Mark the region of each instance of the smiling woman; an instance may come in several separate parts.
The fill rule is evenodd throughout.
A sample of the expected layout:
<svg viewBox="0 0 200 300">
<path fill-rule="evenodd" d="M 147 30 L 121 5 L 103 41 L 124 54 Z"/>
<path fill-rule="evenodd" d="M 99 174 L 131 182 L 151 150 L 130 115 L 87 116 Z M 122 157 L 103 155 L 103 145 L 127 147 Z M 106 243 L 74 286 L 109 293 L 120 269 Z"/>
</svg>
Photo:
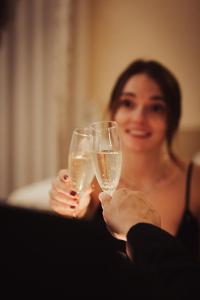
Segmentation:
<svg viewBox="0 0 200 300">
<path fill-rule="evenodd" d="M 134 147 L 136 151 L 148 147 L 147 140 L 151 141 L 150 137 L 154 132 L 158 134 L 153 136 L 157 138 L 158 143 L 164 139 L 165 139 L 166 127 L 167 110 L 166 105 L 163 98 L 162 92 L 157 84 L 148 76 L 144 74 L 139 74 L 132 77 L 125 86 L 124 90 L 119 98 L 117 111 L 115 116 L 115 120 L 120 124 L 124 124 L 124 129 L 127 134 L 126 136 L 122 134 L 122 140 L 124 136 L 126 138 L 123 142 L 125 148 L 125 144 L 128 147 Z M 130 120 L 134 118 L 135 122 L 133 124 Z M 133 139 L 138 139 L 134 144 Z M 149 126 L 145 125 L 145 122 L 149 124 Z"/>
<path fill-rule="evenodd" d="M 139 59 L 131 63 L 119 76 L 114 86 L 108 106 L 109 113 L 111 119 L 117 121 L 120 133 L 122 150 L 122 168 L 119 186 L 141 191 L 149 200 L 161 216 L 161 220 L 162 228 L 183 241 L 186 247 L 195 255 L 197 255 L 198 249 L 198 217 L 200 210 L 200 191 L 198 183 L 200 179 L 200 167 L 195 164 L 185 162 L 181 158 L 177 156 L 173 149 L 173 139 L 178 128 L 181 115 L 181 95 L 179 83 L 171 71 L 157 61 Z M 67 202 L 70 198 L 66 193 L 70 188 L 69 184 L 64 184 L 61 177 L 52 187 L 54 197 L 51 201 L 52 207 L 56 211 L 56 207 L 62 205 L 62 212 L 66 211 L 67 216 Z M 85 202 L 87 206 L 86 212 L 91 211 L 96 217 L 101 215 L 101 210 L 98 198 L 100 188 L 94 180 L 90 204 L 88 206 L 88 198 Z"/>
</svg>

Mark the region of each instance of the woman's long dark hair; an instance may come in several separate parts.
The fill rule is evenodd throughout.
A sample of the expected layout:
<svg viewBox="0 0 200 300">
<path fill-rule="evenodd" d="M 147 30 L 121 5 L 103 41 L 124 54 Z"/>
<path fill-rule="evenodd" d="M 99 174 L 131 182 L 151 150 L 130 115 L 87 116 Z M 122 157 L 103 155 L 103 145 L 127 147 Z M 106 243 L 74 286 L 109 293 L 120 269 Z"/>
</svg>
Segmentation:
<svg viewBox="0 0 200 300">
<path fill-rule="evenodd" d="M 112 119 L 113 119 L 118 108 L 119 102 L 119 98 L 126 83 L 131 77 L 137 74 L 146 74 L 156 82 L 159 86 L 162 92 L 164 97 L 163 101 L 166 103 L 167 111 L 167 128 L 166 137 L 168 150 L 171 157 L 175 160 L 175 157 L 171 149 L 172 141 L 175 134 L 178 128 L 181 115 L 181 92 L 179 84 L 175 76 L 164 66 L 160 63 L 156 61 L 152 60 L 144 60 L 140 59 L 131 63 L 121 74 L 118 78 L 111 94 L 111 97 L 109 102 L 108 109 Z"/>
</svg>

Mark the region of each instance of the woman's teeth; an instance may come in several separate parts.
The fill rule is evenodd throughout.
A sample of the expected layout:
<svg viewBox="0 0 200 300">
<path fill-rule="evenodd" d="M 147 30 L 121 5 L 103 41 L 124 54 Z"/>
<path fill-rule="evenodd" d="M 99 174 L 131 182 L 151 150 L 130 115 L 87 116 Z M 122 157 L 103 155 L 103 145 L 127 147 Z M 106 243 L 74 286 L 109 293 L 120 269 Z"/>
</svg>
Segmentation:
<svg viewBox="0 0 200 300">
<path fill-rule="evenodd" d="M 128 133 L 133 136 L 144 137 L 148 136 L 150 134 L 146 131 L 142 130 L 137 130 L 133 129 L 135 130 L 127 130 L 127 134 Z"/>
</svg>

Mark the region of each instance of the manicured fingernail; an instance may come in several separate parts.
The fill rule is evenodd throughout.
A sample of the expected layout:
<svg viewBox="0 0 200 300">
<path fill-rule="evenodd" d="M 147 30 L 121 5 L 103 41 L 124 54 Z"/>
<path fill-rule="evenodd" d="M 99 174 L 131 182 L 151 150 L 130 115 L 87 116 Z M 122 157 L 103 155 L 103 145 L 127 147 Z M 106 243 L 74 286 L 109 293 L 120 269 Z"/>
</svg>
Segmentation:
<svg viewBox="0 0 200 300">
<path fill-rule="evenodd" d="M 65 175 L 63 176 L 64 180 L 67 180 L 68 176 L 69 175 Z"/>
<path fill-rule="evenodd" d="M 73 189 L 70 193 L 70 195 L 75 196 L 77 194 L 75 190 L 74 192 Z"/>
<path fill-rule="evenodd" d="M 76 208 L 76 206 L 71 205 L 70 208 L 72 209 Z"/>
</svg>

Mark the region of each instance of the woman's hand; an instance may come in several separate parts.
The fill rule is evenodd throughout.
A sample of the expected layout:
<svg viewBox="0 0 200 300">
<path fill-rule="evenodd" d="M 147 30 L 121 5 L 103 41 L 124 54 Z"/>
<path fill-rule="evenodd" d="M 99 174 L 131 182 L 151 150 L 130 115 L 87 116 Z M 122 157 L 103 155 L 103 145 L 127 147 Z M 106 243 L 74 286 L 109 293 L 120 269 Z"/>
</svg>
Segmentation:
<svg viewBox="0 0 200 300">
<path fill-rule="evenodd" d="M 90 189 L 89 189 L 82 194 L 81 197 L 73 190 L 72 183 L 70 178 L 67 174 L 67 170 L 63 169 L 59 171 L 58 175 L 52 182 L 52 186 L 50 191 L 49 194 L 50 205 L 53 210 L 62 215 L 69 217 L 76 217 L 80 218 L 84 216 L 87 210 L 87 208 L 90 202 L 90 195 L 92 190 Z"/>
</svg>

